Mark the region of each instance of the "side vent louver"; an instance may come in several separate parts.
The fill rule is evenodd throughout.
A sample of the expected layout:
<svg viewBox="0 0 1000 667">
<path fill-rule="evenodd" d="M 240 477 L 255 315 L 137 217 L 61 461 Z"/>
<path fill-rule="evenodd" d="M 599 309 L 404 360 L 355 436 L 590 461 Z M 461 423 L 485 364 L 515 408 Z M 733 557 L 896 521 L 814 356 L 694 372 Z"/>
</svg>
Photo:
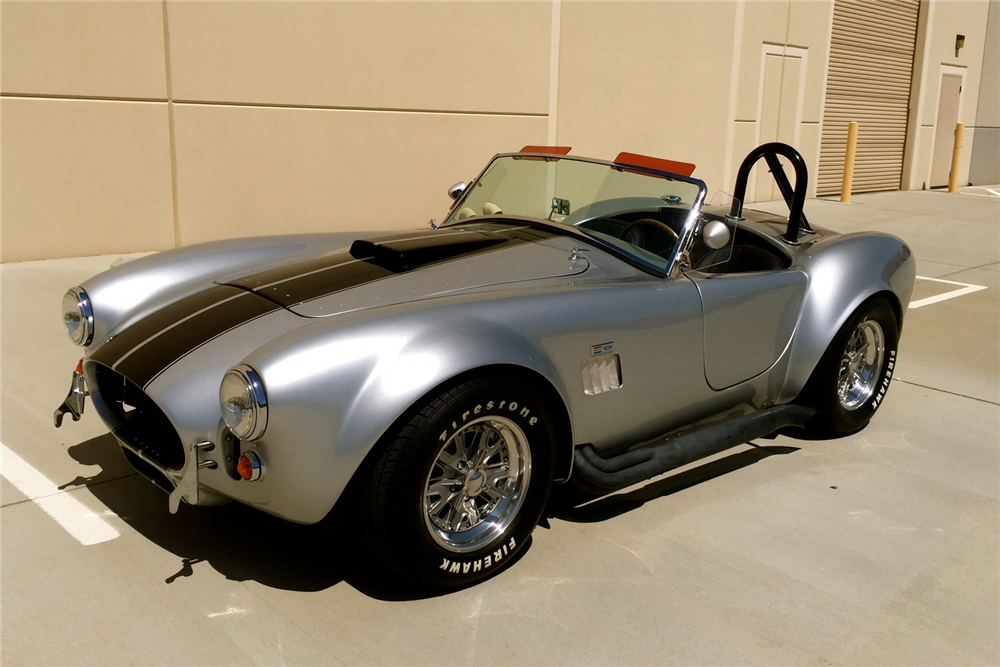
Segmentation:
<svg viewBox="0 0 1000 667">
<path fill-rule="evenodd" d="M 619 354 L 605 354 L 594 357 L 583 362 L 582 372 L 585 395 L 595 395 L 617 389 L 622 386 L 622 381 Z"/>
</svg>

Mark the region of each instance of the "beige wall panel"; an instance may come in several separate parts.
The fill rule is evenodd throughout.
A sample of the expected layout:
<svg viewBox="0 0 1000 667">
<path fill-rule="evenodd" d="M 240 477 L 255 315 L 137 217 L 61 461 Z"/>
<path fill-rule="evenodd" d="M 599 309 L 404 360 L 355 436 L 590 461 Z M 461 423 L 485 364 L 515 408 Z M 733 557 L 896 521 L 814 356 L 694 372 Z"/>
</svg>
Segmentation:
<svg viewBox="0 0 1000 667">
<path fill-rule="evenodd" d="M 928 68 L 922 72 L 923 80 L 920 87 L 920 124 L 931 125 L 936 123 L 942 64 L 952 65 L 967 68 L 963 88 L 959 121 L 969 125 L 975 124 L 979 90 L 989 6 L 988 2 L 935 2 L 928 27 L 926 46 L 928 53 Z M 955 56 L 955 34 L 965 34 L 965 47 Z"/>
<path fill-rule="evenodd" d="M 826 80 L 825 74 L 828 66 L 833 4 L 832 0 L 820 1 L 792 1 L 789 6 L 788 39 L 789 44 L 808 48 L 808 69 L 805 80 L 805 94 L 802 121 L 821 122 L 823 113 L 823 98 Z"/>
<path fill-rule="evenodd" d="M 547 113 L 552 5 L 546 2 L 514 3 L 469 2 L 454 3 L 386 2 L 168 2 L 168 16 L 170 32 L 173 94 L 176 100 L 376 108 Z"/>
<path fill-rule="evenodd" d="M 802 155 L 808 168 L 809 180 L 809 186 L 807 192 L 807 197 L 816 197 L 816 190 L 820 141 L 820 125 L 816 123 L 802 123 L 799 127 L 799 141 L 796 147 Z"/>
<path fill-rule="evenodd" d="M 733 153 L 734 157 L 732 178 L 730 182 L 721 184 L 717 187 L 710 187 L 710 197 L 713 190 L 720 190 L 732 196 L 737 172 L 745 156 L 759 144 L 756 139 L 758 131 L 756 122 L 738 122 L 734 125 L 733 140 Z M 762 159 L 751 172 L 746 191 L 748 195 L 743 203 L 751 203 L 754 199 L 753 195 L 756 190 L 756 173 L 763 169 L 766 177 L 766 165 Z"/>
<path fill-rule="evenodd" d="M 743 37 L 738 74 L 739 80 L 735 120 L 757 120 L 759 95 L 761 84 L 762 49 L 764 42 L 779 44 L 785 43 L 788 21 L 789 1 L 750 1 L 745 3 L 745 8 Z M 725 27 L 712 25 L 712 32 L 718 34 L 730 34 Z M 733 7 L 732 3 L 718 3 L 720 7 Z M 727 82 L 731 79 L 728 70 L 723 74 Z M 721 45 L 714 40 L 706 40 L 707 44 Z M 692 36 L 704 38 L 703 32 Z"/>
<path fill-rule="evenodd" d="M 525 144 L 545 143 L 546 118 L 532 117 L 293 109 L 175 104 L 175 125 L 178 183 L 178 207 L 182 245 L 228 237 L 307 232 L 425 228 L 430 217 L 442 221 L 450 203 L 445 191 L 453 182 L 473 179 L 495 153 L 519 150 Z"/>
<path fill-rule="evenodd" d="M 989 2 L 932 2 L 921 7 L 921 11 L 925 12 L 926 30 L 923 40 L 924 53 L 917 63 L 914 85 L 916 101 L 916 112 L 912 112 L 913 104 L 911 99 L 911 119 L 909 130 L 913 137 L 907 141 L 908 150 L 905 157 L 903 188 L 918 189 L 929 186 L 943 64 L 957 66 L 964 69 L 964 77 L 959 119 L 968 128 L 975 124 L 989 10 Z M 955 34 L 965 34 L 965 46 L 955 55 Z M 967 133 L 963 151 L 963 161 L 973 151 L 973 143 Z"/>
<path fill-rule="evenodd" d="M 655 3 L 571 3 L 561 5 L 560 69 L 557 136 L 559 144 L 573 146 L 574 153 L 612 160 L 621 150 L 698 164 L 694 175 L 707 181 L 710 190 L 721 187 L 726 149 L 726 133 L 732 53 L 730 41 L 735 17 L 734 3 L 659 2 Z M 704 31 L 692 26 L 710 27 L 713 34 L 726 36 L 722 39 L 705 40 Z"/>
<path fill-rule="evenodd" d="M 0 100 L 3 132 L 2 187 L 2 238 L 0 260 L 11 261 L 165 249 L 174 246 L 167 112 L 165 103 L 112 102 L 11 98 Z"/>
<path fill-rule="evenodd" d="M 145 1 L 121 2 L 51 2 L 3 0 L 0 4 L 2 91 L 7 93 L 166 99 L 166 76 L 164 60 L 164 38 L 161 3 Z"/>
<path fill-rule="evenodd" d="M 903 184 L 909 189 L 922 189 L 927 187 L 931 166 L 935 128 L 931 126 L 919 126 L 916 131 L 916 139 L 914 143 L 913 155 L 909 158 L 912 162 L 912 176 L 909 182 Z"/>
<path fill-rule="evenodd" d="M 784 107 L 781 91 L 783 83 L 783 69 L 787 70 L 789 65 L 782 56 L 769 54 L 765 57 L 763 86 L 761 96 L 760 118 L 758 122 L 759 134 L 756 141 L 760 144 L 779 140 L 780 129 L 786 129 L 788 125 L 787 120 L 778 124 Z M 780 197 L 773 178 L 762 178 L 758 177 L 752 197 L 753 201 L 770 201 Z M 748 195 L 752 191 L 748 189 Z"/>
</svg>

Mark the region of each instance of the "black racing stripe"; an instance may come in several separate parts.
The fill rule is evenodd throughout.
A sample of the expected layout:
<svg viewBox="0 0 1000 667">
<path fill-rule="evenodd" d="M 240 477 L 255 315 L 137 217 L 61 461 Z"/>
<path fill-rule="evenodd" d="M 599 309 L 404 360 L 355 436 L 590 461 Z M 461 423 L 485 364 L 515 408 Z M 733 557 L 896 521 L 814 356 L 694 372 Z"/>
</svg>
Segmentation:
<svg viewBox="0 0 1000 667">
<path fill-rule="evenodd" d="M 358 261 L 348 253 L 341 253 L 335 256 L 336 260 L 332 265 L 320 271 L 313 270 L 305 272 L 299 277 L 287 277 L 277 282 L 264 280 L 254 291 L 258 294 L 287 307 L 312 299 L 357 286 L 393 275 L 393 271 L 365 261 Z"/>
<path fill-rule="evenodd" d="M 165 369 L 195 349 L 224 333 L 260 316 L 278 309 L 279 305 L 252 293 L 231 286 L 219 286 L 175 303 L 140 321 L 106 344 L 91 359 L 109 366 L 143 388 Z M 114 343 L 114 349 L 104 351 Z"/>
<path fill-rule="evenodd" d="M 340 275 L 326 276 L 327 272 L 333 271 L 339 274 L 350 275 L 352 270 L 341 265 L 357 262 L 357 258 L 344 251 L 325 255 L 314 259 L 272 269 L 228 282 L 228 284 L 254 291 L 259 291 L 301 278 L 306 279 L 304 285 L 321 284 L 325 281 L 335 284 L 340 281 Z M 460 234 L 454 233 L 441 233 L 429 231 L 414 231 L 369 239 L 369 243 L 382 244 L 394 244 L 413 239 L 429 238 L 434 243 L 440 244 L 455 237 L 466 237 L 476 233 L 463 230 Z M 275 289 L 270 292 L 278 295 L 281 290 Z M 344 289 L 353 285 L 348 284 Z M 475 234 L 481 237 L 485 235 Z"/>
<path fill-rule="evenodd" d="M 223 300 L 239 294 L 241 290 L 227 286 L 216 286 L 169 305 L 140 320 L 114 337 L 103 345 L 92 355 L 91 359 L 109 367 L 113 366 L 128 353 L 175 323 Z"/>
<path fill-rule="evenodd" d="M 308 301 L 395 275 L 454 260 L 550 238 L 555 235 L 533 229 L 517 229 L 507 226 L 482 224 L 447 232 L 412 232 L 354 242 L 349 253 L 337 253 L 304 262 L 259 273 L 229 283 L 255 292 L 288 308 Z"/>
</svg>

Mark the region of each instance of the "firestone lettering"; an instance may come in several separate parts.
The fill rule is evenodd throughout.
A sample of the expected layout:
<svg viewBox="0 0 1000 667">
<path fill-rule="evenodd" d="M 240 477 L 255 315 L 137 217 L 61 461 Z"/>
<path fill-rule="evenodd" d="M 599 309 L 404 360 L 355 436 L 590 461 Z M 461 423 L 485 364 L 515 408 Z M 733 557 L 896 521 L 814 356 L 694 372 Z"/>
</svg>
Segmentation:
<svg viewBox="0 0 1000 667">
<path fill-rule="evenodd" d="M 521 406 L 515 401 L 501 400 L 498 405 L 492 401 L 488 401 L 485 405 L 481 404 L 477 404 L 472 410 L 468 410 L 462 413 L 461 420 L 463 424 L 467 422 L 470 415 L 477 415 L 481 414 L 483 410 L 492 410 L 496 404 L 498 411 L 506 405 L 509 412 L 517 412 L 523 418 L 527 418 L 529 427 L 538 424 L 538 417 L 530 416 L 531 411 L 530 408 Z M 439 434 L 439 442 L 447 442 L 450 430 L 446 429 Z M 458 429 L 461 424 L 456 420 L 451 423 L 451 428 L 453 431 Z"/>
</svg>

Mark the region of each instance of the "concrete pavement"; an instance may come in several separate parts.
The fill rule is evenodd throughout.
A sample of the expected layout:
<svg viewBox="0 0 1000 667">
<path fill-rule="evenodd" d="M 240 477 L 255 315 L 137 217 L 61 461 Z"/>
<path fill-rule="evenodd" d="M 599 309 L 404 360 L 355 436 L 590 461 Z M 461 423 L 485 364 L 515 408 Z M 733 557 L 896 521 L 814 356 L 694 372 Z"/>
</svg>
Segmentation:
<svg viewBox="0 0 1000 667">
<path fill-rule="evenodd" d="M 906 239 L 918 257 L 918 275 L 988 288 L 910 311 L 905 322 L 895 383 L 870 427 L 841 441 L 808 442 L 782 438 L 743 447 L 578 509 L 540 529 L 516 566 L 484 584 L 438 598 L 395 587 L 358 560 L 352 537 L 330 523 L 295 527 L 238 505 L 167 512 L 165 495 L 132 471 L 93 411 L 55 431 L 51 412 L 64 396 L 79 351 L 66 340 L 57 316 L 64 289 L 109 266 L 114 256 L 2 265 L 1 442 L 120 536 L 85 547 L 7 479 L 0 481 L 3 665 L 490 664 L 889 664 L 1000 664 L 1000 197 L 927 192 L 858 195 L 850 205 L 819 199 L 806 203 L 811 221 L 840 231 L 885 230 Z M 917 301 L 960 287 L 922 279 L 913 297 Z"/>
</svg>

